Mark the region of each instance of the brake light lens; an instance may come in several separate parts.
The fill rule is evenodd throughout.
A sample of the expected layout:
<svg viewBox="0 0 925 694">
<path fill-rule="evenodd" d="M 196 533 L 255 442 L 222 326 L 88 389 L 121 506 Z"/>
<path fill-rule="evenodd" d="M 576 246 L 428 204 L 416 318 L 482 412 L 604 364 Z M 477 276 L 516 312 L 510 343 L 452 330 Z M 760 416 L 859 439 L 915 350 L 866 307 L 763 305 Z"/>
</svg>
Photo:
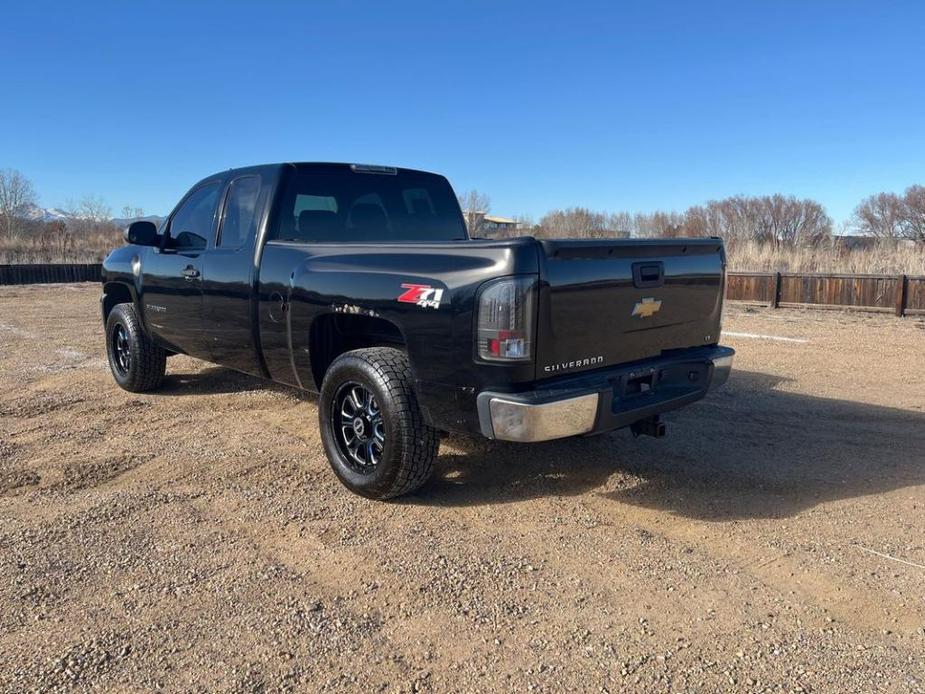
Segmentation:
<svg viewBox="0 0 925 694">
<path fill-rule="evenodd" d="M 523 362 L 532 360 L 533 323 L 536 288 L 535 276 L 523 276 L 498 279 L 487 283 L 480 290 L 478 302 L 477 335 L 478 354 L 481 359 L 492 361 Z"/>
</svg>

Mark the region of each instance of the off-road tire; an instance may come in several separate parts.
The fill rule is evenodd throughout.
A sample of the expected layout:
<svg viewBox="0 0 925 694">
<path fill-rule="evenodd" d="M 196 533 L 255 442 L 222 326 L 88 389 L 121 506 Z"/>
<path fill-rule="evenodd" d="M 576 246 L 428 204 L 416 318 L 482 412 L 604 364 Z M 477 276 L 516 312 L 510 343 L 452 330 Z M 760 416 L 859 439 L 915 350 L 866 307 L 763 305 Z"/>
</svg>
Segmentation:
<svg viewBox="0 0 925 694">
<path fill-rule="evenodd" d="M 130 392 L 143 392 L 153 390 L 160 386 L 164 377 L 166 368 L 166 351 L 153 343 L 143 330 L 133 305 L 129 303 L 123 303 L 115 306 L 108 315 L 106 323 L 106 340 L 108 361 L 114 378 L 119 386 Z M 120 362 L 115 336 L 120 327 L 127 339 L 129 360 L 127 368 L 123 368 L 123 362 Z"/>
<path fill-rule="evenodd" d="M 326 373 L 322 385 L 319 404 L 319 421 L 323 444 L 332 469 L 344 485 L 357 494 L 380 501 L 414 492 L 431 477 L 439 446 L 439 433 L 425 423 L 413 386 L 413 380 L 407 356 L 401 350 L 385 347 L 374 347 L 346 352 L 335 360 Z M 336 430 L 337 425 L 334 416 L 341 417 L 335 402 L 344 386 L 358 383 L 376 398 L 384 427 L 384 441 L 379 462 L 370 471 L 360 472 L 343 450 L 344 442 L 335 437 L 344 435 Z"/>
</svg>

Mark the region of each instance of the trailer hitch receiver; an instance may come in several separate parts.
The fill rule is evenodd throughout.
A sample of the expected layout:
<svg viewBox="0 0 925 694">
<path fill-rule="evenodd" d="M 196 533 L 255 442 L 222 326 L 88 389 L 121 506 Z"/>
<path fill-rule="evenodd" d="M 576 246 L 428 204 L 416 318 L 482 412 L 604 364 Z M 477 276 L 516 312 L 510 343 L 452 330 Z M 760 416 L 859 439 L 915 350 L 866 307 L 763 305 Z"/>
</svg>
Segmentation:
<svg viewBox="0 0 925 694">
<path fill-rule="evenodd" d="M 651 436 L 656 438 L 660 438 L 666 436 L 666 427 L 665 423 L 660 421 L 660 417 L 657 415 L 635 422 L 630 426 L 634 437 L 645 436 Z"/>
</svg>

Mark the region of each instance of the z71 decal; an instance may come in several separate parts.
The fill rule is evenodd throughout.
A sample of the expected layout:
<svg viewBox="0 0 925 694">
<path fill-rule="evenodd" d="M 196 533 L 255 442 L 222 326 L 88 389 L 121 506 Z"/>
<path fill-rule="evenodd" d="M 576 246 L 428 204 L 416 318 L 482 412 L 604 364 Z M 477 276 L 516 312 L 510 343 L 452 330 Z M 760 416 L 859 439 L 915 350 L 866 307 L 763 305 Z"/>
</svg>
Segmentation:
<svg viewBox="0 0 925 694">
<path fill-rule="evenodd" d="M 402 283 L 401 287 L 406 290 L 396 300 L 403 303 L 411 303 L 422 307 L 439 308 L 442 298 L 444 290 L 427 285 L 411 284 Z"/>
</svg>

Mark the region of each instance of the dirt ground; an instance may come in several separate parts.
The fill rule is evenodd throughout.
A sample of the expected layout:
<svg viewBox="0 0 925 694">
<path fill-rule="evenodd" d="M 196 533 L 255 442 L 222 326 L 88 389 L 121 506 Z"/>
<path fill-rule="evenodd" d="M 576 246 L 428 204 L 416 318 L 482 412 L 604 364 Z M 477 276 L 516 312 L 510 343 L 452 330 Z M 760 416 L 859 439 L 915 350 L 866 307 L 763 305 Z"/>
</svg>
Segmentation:
<svg viewBox="0 0 925 694">
<path fill-rule="evenodd" d="M 522 447 L 452 438 L 443 441 L 436 478 L 416 495 L 388 504 L 353 497 L 336 480 L 323 456 L 312 397 L 183 357 L 171 358 L 165 388 L 156 394 L 132 395 L 114 386 L 105 361 L 98 314 L 98 286 L 0 287 L 0 691 L 371 691 L 922 692 L 925 684 L 925 320 L 877 315 L 729 307 L 724 327 L 730 332 L 794 338 L 803 342 L 730 335 L 722 340 L 739 351 L 730 384 L 694 406 L 668 416 L 668 438 L 634 440 L 628 432 Z"/>
</svg>

